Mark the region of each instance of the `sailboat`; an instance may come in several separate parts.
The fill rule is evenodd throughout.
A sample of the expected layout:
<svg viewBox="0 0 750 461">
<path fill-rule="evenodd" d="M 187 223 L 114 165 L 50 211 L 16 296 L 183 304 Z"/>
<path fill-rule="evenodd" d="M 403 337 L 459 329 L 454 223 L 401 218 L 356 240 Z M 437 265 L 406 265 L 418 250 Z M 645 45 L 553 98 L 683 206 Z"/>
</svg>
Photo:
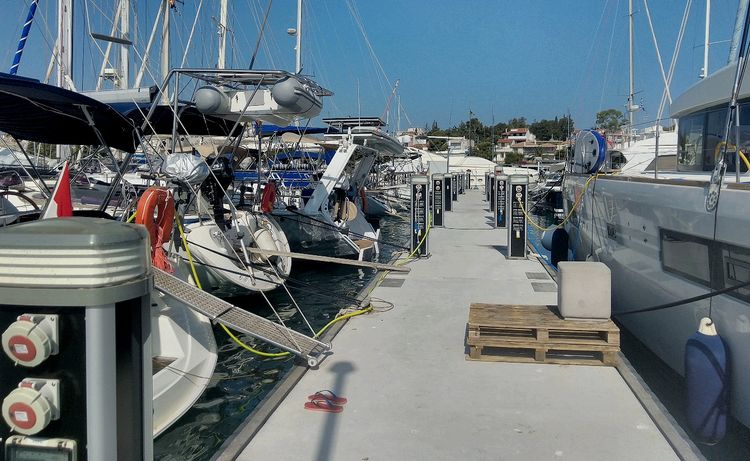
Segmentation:
<svg viewBox="0 0 750 461">
<path fill-rule="evenodd" d="M 750 225 L 746 211 L 750 193 L 749 163 L 745 152 L 750 142 L 748 121 L 745 115 L 750 109 L 750 74 L 744 73 L 734 94 L 733 83 L 742 73 L 738 72 L 738 55 L 747 60 L 748 15 L 738 16 L 739 31 L 744 30 L 740 53 L 733 56 L 729 65 L 704 78 L 673 101 L 670 115 L 678 121 L 677 140 L 666 141 L 665 155 L 638 153 L 626 157 L 624 167 L 606 172 L 602 168 L 606 163 L 606 147 L 598 133 L 584 132 L 580 138 L 564 182 L 565 212 L 573 214 L 565 227 L 569 235 L 570 248 L 573 259 L 601 261 L 611 268 L 613 315 L 652 351 L 678 373 L 685 374 L 685 343 L 696 330 L 701 317 L 710 317 L 729 350 L 731 412 L 739 422 L 750 428 L 750 290 L 747 286 L 750 279 Z M 736 96 L 739 109 L 738 128 L 727 140 L 729 104 Z M 644 141 L 655 147 L 666 140 L 661 136 Z M 672 170 L 667 170 L 665 159 L 670 153 L 676 164 Z M 638 312 L 646 308 L 675 303 L 675 305 L 661 309 Z M 701 295 L 706 297 L 690 302 L 679 302 Z"/>
</svg>

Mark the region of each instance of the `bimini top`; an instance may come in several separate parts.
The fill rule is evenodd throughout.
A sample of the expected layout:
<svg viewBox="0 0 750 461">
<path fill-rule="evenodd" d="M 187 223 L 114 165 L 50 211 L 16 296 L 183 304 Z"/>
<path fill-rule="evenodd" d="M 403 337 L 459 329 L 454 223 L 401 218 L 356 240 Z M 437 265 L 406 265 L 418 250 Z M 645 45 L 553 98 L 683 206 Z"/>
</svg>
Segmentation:
<svg viewBox="0 0 750 461">
<path fill-rule="evenodd" d="M 37 80 L 0 73 L 0 105 L 3 109 L 0 113 L 0 130 L 22 140 L 52 144 L 87 145 L 106 145 L 128 152 L 134 152 L 138 144 L 134 123 L 108 105 L 73 91 L 41 83 Z"/>
</svg>

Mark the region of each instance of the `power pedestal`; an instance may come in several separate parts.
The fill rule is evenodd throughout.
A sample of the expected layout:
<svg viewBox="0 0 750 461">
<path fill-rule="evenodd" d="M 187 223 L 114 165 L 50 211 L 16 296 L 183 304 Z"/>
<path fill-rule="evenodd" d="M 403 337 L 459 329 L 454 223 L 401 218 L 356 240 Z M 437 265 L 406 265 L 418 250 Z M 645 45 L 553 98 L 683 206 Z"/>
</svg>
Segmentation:
<svg viewBox="0 0 750 461">
<path fill-rule="evenodd" d="M 0 230 L 0 325 L 3 352 L 0 356 L 0 398 L 2 402 L 2 420 L 0 424 L 0 461 L 46 460 L 63 461 L 140 461 L 153 459 L 150 289 L 152 284 L 150 250 L 146 228 L 109 220 L 74 217 L 43 220 L 7 227 Z"/>
</svg>

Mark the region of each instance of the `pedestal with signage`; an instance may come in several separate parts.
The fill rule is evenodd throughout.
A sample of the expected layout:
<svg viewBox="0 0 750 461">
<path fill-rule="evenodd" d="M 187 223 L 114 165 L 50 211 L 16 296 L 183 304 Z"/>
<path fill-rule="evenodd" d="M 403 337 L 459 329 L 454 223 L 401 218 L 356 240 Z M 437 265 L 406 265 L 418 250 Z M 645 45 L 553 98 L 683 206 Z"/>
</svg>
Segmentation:
<svg viewBox="0 0 750 461">
<path fill-rule="evenodd" d="M 411 178 L 411 252 L 421 256 L 428 254 L 428 240 L 427 233 L 428 229 L 429 211 L 428 203 L 429 193 L 429 182 L 427 176 L 417 175 L 413 175 Z"/>
<path fill-rule="evenodd" d="M 496 228 L 504 229 L 507 228 L 507 195 L 508 179 L 507 175 L 495 175 L 496 193 L 494 214 L 495 218 L 494 222 Z"/>
<path fill-rule="evenodd" d="M 446 173 L 443 177 L 444 193 L 445 191 L 444 200 L 444 210 L 447 212 L 452 210 L 452 188 L 453 186 L 452 175 Z"/>
<path fill-rule="evenodd" d="M 431 191 L 432 201 L 432 227 L 444 227 L 444 185 L 443 174 L 436 174 L 432 176 L 432 187 Z"/>
<path fill-rule="evenodd" d="M 453 173 L 452 176 L 452 182 L 453 186 L 452 191 L 452 198 L 453 202 L 458 200 L 458 196 L 459 184 L 458 186 L 459 179 L 457 174 Z"/>
<path fill-rule="evenodd" d="M 490 204 L 489 209 L 492 213 L 495 209 L 496 195 L 495 189 L 495 185 L 496 179 L 494 175 L 490 175 L 489 178 L 489 200 Z"/>
<path fill-rule="evenodd" d="M 528 208 L 527 196 L 528 192 L 528 176 L 515 175 L 511 175 L 509 179 L 508 200 L 509 217 L 508 234 L 508 258 L 513 259 L 525 259 L 527 256 L 527 222 L 524 210 Z"/>
</svg>

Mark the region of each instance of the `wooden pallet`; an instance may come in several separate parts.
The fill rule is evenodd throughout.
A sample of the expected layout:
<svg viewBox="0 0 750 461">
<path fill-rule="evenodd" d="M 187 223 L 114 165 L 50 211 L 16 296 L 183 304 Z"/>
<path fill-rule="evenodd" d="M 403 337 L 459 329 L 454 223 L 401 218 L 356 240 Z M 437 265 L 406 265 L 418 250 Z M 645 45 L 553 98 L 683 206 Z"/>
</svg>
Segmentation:
<svg viewBox="0 0 750 461">
<path fill-rule="evenodd" d="M 620 336 L 619 329 L 611 320 L 597 321 L 565 320 L 560 317 L 556 307 L 552 306 L 534 306 L 500 305 L 474 303 L 470 305 L 467 342 L 470 360 L 593 365 L 615 365 L 619 348 Z"/>
</svg>

